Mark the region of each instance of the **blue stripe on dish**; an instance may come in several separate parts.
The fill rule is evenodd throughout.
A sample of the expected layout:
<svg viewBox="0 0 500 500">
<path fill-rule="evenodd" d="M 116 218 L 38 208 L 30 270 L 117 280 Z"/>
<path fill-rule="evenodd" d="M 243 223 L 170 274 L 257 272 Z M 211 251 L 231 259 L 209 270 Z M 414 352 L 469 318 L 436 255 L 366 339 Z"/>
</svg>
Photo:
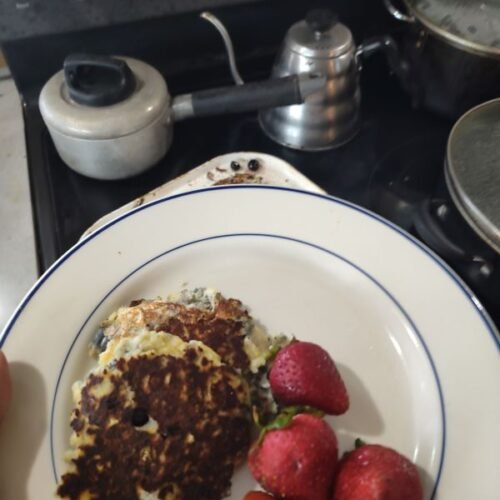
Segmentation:
<svg viewBox="0 0 500 500">
<path fill-rule="evenodd" d="M 323 252 L 344 262 L 362 274 L 378 287 L 393 303 L 411 325 L 424 349 L 434 376 L 439 397 L 442 430 L 441 449 L 438 471 L 431 498 L 434 498 L 439 482 L 444 461 L 446 438 L 446 417 L 442 387 L 435 364 L 427 344 L 410 316 L 395 297 L 376 279 L 365 270 L 345 257 L 318 245 L 303 240 L 281 235 L 262 233 L 231 233 L 208 237 L 188 242 L 165 251 L 148 260 L 137 267 L 112 287 L 96 305 L 84 322 L 74 338 L 62 364 L 58 377 L 51 406 L 50 427 L 50 443 L 53 471 L 56 482 L 58 478 L 53 441 L 54 425 L 54 413 L 60 382 L 68 359 L 78 338 L 97 310 L 108 297 L 120 286 L 139 271 L 143 269 L 155 261 L 167 255 L 193 245 L 200 244 L 215 240 L 244 237 L 255 237 L 279 239 L 307 246 Z"/>
</svg>

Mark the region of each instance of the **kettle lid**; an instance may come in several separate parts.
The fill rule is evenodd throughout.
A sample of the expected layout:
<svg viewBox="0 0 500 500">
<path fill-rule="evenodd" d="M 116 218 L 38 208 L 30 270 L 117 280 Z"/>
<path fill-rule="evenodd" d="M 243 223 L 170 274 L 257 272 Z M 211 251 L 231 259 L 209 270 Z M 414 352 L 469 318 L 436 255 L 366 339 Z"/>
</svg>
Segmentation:
<svg viewBox="0 0 500 500">
<path fill-rule="evenodd" d="M 351 31 L 344 25 L 338 21 L 338 16 L 328 9 L 315 9 L 308 12 L 305 19 L 293 25 L 288 32 L 285 42 L 289 49 L 304 56 L 314 58 L 331 58 L 339 56 L 343 54 L 353 47 L 354 42 Z"/>
</svg>

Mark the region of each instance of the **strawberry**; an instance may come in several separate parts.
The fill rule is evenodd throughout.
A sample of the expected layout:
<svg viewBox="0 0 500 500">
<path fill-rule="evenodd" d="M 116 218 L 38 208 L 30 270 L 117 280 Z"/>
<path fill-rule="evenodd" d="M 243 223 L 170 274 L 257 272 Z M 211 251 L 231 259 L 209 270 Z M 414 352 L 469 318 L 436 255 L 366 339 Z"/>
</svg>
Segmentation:
<svg viewBox="0 0 500 500">
<path fill-rule="evenodd" d="M 264 492 L 260 491 L 252 491 L 248 493 L 247 493 L 244 498 L 243 500 L 272 500 L 274 497 Z"/>
<path fill-rule="evenodd" d="M 274 360 L 269 373 L 269 381 L 273 395 L 278 402 L 288 405 L 306 405 L 317 408 L 329 414 L 338 415 L 345 413 L 349 407 L 349 399 L 345 385 L 330 355 L 322 348 L 314 343 L 306 342 L 293 342 L 280 350 Z"/>
<path fill-rule="evenodd" d="M 422 500 L 423 496 L 422 487 L 416 466 L 406 458 L 394 450 L 380 445 L 369 445 L 364 445 L 345 455 L 339 463 L 335 484 L 333 500 Z"/>
<path fill-rule="evenodd" d="M 337 440 L 334 432 L 328 424 L 320 417 L 310 414 L 301 413 L 285 420 L 285 426 L 281 428 L 275 422 L 268 427 L 273 430 L 268 430 L 250 450 L 248 464 L 255 479 L 268 491 L 277 497 L 289 500 L 327 500 L 330 494 L 337 462 Z"/>
</svg>

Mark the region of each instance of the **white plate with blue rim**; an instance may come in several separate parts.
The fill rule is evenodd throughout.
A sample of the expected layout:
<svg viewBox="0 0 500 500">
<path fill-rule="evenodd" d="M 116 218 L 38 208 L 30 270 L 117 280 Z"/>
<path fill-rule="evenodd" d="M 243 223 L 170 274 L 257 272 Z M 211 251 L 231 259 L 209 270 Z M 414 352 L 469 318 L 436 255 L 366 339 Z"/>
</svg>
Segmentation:
<svg viewBox="0 0 500 500">
<path fill-rule="evenodd" d="M 462 281 L 436 256 L 416 240 L 387 221 L 359 207 L 328 196 L 280 187 L 238 185 L 204 189 L 160 199 L 116 218 L 74 246 L 44 274 L 20 304 L 1 335 L 1 345 L 10 360 L 14 391 L 13 404 L 0 430 L 0 499 L 9 500 L 52 498 L 65 467 L 64 456 L 70 435 L 71 385 L 91 367 L 86 349 L 101 320 L 118 307 L 138 297 L 155 297 L 187 287 L 207 286 L 241 299 L 271 332 L 281 332 L 321 344 L 336 360 L 350 393 L 351 407 L 345 416 L 330 418 L 342 451 L 352 448 L 355 437 L 393 447 L 413 460 L 420 469 L 426 499 L 496 499 L 500 490 L 497 449 L 500 442 L 499 337 L 489 317 Z M 245 465 L 235 473 L 230 499 L 239 499 L 255 485 Z"/>
</svg>

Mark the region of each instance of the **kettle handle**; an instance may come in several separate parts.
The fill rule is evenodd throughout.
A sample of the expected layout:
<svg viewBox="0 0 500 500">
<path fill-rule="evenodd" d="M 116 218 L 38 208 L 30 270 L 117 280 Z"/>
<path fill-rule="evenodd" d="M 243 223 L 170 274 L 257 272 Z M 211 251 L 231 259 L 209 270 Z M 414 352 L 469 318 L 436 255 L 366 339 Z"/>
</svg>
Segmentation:
<svg viewBox="0 0 500 500">
<path fill-rule="evenodd" d="M 172 104 L 174 121 L 178 121 L 187 118 L 229 114 L 303 103 L 306 97 L 322 89 L 326 84 L 326 76 L 306 73 L 298 75 L 294 75 L 262 81 L 248 83 L 241 85 L 223 87 L 200 91 L 175 97 Z"/>
<path fill-rule="evenodd" d="M 410 93 L 414 99 L 418 100 L 417 80 L 413 75 L 412 68 L 408 63 L 401 55 L 397 45 L 393 38 L 386 35 L 369 38 L 363 42 L 357 47 L 355 56 L 359 70 L 362 66 L 362 57 L 368 57 L 377 52 L 383 52 L 386 58 L 388 64 L 391 71 L 395 73 L 404 89 Z"/>
<path fill-rule="evenodd" d="M 383 0 L 385 6 L 388 11 L 396 20 L 405 22 L 409 23 L 413 23 L 416 21 L 414 16 L 406 14 L 398 9 L 393 5 L 392 0 Z"/>
</svg>

